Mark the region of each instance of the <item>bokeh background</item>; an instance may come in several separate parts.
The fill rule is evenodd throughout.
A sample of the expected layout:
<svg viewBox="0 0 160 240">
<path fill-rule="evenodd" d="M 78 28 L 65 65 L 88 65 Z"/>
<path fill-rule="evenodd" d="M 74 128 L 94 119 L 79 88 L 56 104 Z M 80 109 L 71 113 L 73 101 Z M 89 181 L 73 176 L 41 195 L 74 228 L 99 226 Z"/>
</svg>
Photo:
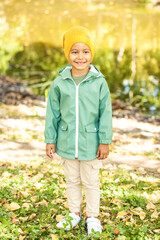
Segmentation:
<svg viewBox="0 0 160 240">
<path fill-rule="evenodd" d="M 63 53 L 62 44 L 62 37 L 64 32 L 72 26 L 81 25 L 89 28 L 94 36 L 97 50 L 93 63 L 100 69 L 105 76 L 109 85 L 113 99 L 119 99 L 139 108 L 143 111 L 153 114 L 158 114 L 160 110 L 160 8 L 160 1 L 156 0 L 52 0 L 0 0 L 0 74 L 14 77 L 19 80 L 27 82 L 27 85 L 32 88 L 35 94 L 47 96 L 49 86 L 56 76 L 58 71 L 67 63 Z"/>
</svg>

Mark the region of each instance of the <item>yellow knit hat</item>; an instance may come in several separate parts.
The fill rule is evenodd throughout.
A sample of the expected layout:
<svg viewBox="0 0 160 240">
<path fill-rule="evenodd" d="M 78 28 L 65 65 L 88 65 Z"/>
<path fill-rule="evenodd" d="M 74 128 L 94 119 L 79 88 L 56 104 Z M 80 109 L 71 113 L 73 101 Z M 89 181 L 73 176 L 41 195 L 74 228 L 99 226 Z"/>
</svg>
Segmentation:
<svg viewBox="0 0 160 240">
<path fill-rule="evenodd" d="M 75 43 L 80 42 L 85 44 L 89 46 L 90 50 L 91 50 L 92 58 L 93 59 L 95 52 L 95 46 L 93 40 L 93 38 L 91 34 L 87 28 L 79 26 L 76 26 L 71 28 L 66 32 L 64 33 L 63 38 L 63 46 L 65 55 L 68 61 L 69 59 L 69 53 L 71 48 Z"/>
</svg>

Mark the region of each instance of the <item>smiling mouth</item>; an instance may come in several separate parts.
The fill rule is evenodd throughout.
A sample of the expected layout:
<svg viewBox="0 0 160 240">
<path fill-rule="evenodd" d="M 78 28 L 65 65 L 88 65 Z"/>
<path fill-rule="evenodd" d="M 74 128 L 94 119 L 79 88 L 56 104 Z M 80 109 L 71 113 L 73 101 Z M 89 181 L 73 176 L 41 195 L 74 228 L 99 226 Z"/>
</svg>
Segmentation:
<svg viewBox="0 0 160 240">
<path fill-rule="evenodd" d="M 87 62 L 75 62 L 76 64 L 81 65 L 85 64 Z"/>
</svg>

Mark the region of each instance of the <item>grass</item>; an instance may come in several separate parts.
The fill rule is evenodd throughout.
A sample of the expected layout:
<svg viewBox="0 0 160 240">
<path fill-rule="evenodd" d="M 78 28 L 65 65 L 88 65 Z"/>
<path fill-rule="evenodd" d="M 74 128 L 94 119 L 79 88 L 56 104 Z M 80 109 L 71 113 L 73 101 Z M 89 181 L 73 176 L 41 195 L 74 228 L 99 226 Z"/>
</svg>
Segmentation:
<svg viewBox="0 0 160 240">
<path fill-rule="evenodd" d="M 55 225 L 62 217 L 68 213 L 66 194 L 66 187 L 62 167 L 57 164 L 56 161 L 50 161 L 42 159 L 38 159 L 34 161 L 28 161 L 28 164 L 22 163 L 17 166 L 11 164 L 5 167 L 5 163 L 1 162 L 0 193 L 1 204 L 0 215 L 0 239 L 6 240 L 11 239 L 24 239 L 28 240 L 55 239 L 108 239 L 110 240 L 115 239 L 138 240 L 145 239 L 147 240 L 152 239 L 156 240 L 160 239 L 160 184 L 158 179 L 146 175 L 140 176 L 136 171 L 130 172 L 124 169 L 120 168 L 114 171 L 107 169 L 103 169 L 100 174 L 101 182 L 101 196 L 100 219 L 103 226 L 103 230 L 102 234 L 94 234 L 88 237 L 87 232 L 85 218 L 86 218 L 85 207 L 85 202 L 83 199 L 82 208 L 83 217 L 81 223 L 72 231 L 68 232 L 56 229 Z"/>
<path fill-rule="evenodd" d="M 56 229 L 56 223 L 65 215 L 69 213 L 66 194 L 66 185 L 62 167 L 55 161 L 50 161 L 44 157 L 34 156 L 26 160 L 22 159 L 4 161 L 0 158 L 0 239 L 5 240 L 62 240 L 66 239 L 85 240 L 93 239 L 116 240 L 160 240 L 160 180 L 139 169 L 134 171 L 130 171 L 123 167 L 117 168 L 110 164 L 100 171 L 101 191 L 100 219 L 103 226 L 103 230 L 102 234 L 97 234 L 87 235 L 85 205 L 85 198 L 83 198 L 82 207 L 82 219 L 80 223 L 76 228 L 69 232 L 62 230 Z M 14 107 L 1 105 L 2 112 L 0 117 L 3 127 L 0 129 L 1 139 L 7 141 L 18 141 L 24 143 L 33 141 L 37 144 L 44 141 L 43 137 L 45 109 L 40 108 Z M 149 157 L 155 158 L 155 152 L 141 153 Z M 127 150 L 126 154 L 130 154 Z"/>
</svg>

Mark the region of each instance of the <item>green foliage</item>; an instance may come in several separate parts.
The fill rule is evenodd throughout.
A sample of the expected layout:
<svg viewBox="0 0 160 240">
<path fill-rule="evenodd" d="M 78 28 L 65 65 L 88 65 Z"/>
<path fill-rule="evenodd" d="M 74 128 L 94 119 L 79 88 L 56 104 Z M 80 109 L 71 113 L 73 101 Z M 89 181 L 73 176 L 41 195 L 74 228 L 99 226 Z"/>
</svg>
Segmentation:
<svg viewBox="0 0 160 240">
<path fill-rule="evenodd" d="M 10 62 L 12 58 L 13 58 L 15 54 L 22 50 L 22 46 L 20 46 L 20 44 L 14 41 L 12 41 L 8 39 L 2 38 L 4 39 L 0 39 L 0 74 L 6 74 L 8 69 L 9 69 Z"/>
<path fill-rule="evenodd" d="M 66 60 L 64 56 L 62 48 L 57 48 L 49 44 L 45 44 L 40 42 L 36 43 L 34 43 L 28 46 L 23 46 L 23 49 L 15 54 L 12 58 L 10 62 L 10 65 L 6 72 L 6 74 L 15 76 L 23 80 L 27 80 L 29 82 L 29 86 L 32 87 L 35 93 L 40 95 L 44 95 L 46 90 L 47 89 L 48 89 L 51 83 L 56 77 L 58 74 L 58 72 L 66 62 Z"/>
<path fill-rule="evenodd" d="M 125 49 L 123 56 L 119 57 L 119 50 L 103 49 L 97 49 L 93 62 L 100 70 L 104 75 L 108 83 L 111 92 L 114 98 L 117 98 L 129 103 L 134 106 L 140 108 L 144 111 L 155 113 L 160 111 L 160 51 L 150 51 L 139 53 L 137 53 L 136 66 L 136 74 L 133 80 L 132 76 L 131 66 L 132 58 L 131 49 Z M 8 42 L 7 44 L 3 44 L 0 50 L 2 57 L 0 60 L 1 73 L 14 76 L 22 80 L 26 80 L 29 86 L 33 89 L 35 94 L 44 95 L 47 97 L 49 88 L 52 82 L 58 75 L 58 71 L 67 64 L 62 48 L 55 47 L 49 44 L 39 42 L 26 46 L 20 47 L 19 45 Z"/>
<path fill-rule="evenodd" d="M 109 85 L 110 89 L 110 91 L 114 93 L 118 90 L 119 90 L 122 84 L 123 79 L 130 77 L 131 73 L 130 62 L 131 64 L 131 52 L 129 49 L 124 52 L 124 55 L 121 61 L 118 61 L 118 51 L 109 50 L 103 49 L 97 49 L 97 51 L 93 62 L 100 70 L 105 77 Z"/>
<path fill-rule="evenodd" d="M 140 197 L 136 195 L 130 194 L 132 195 L 128 195 L 124 194 L 124 202 L 129 203 L 131 207 L 140 207 L 142 208 L 146 206 L 147 205 L 147 201 L 144 197 L 140 196 Z"/>
</svg>

